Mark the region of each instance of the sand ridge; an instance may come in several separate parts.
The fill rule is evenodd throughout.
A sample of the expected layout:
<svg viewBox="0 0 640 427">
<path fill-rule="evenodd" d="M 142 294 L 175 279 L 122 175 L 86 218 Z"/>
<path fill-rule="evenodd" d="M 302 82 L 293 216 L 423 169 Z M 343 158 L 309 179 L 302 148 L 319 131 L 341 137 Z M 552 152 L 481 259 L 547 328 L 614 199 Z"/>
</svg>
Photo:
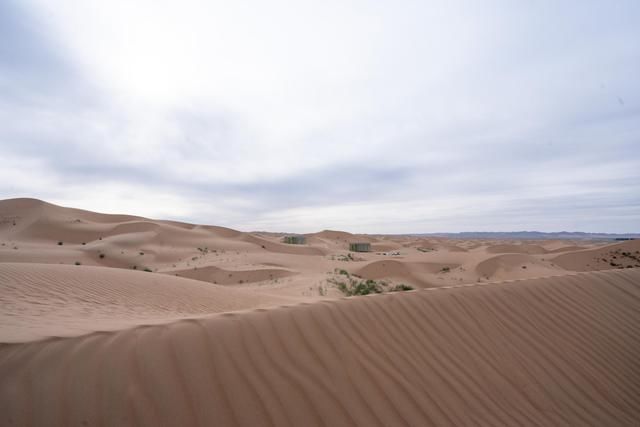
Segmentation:
<svg viewBox="0 0 640 427">
<path fill-rule="evenodd" d="M 497 283 L 461 286 L 379 296 L 351 298 L 180 321 L 165 325 L 138 327 L 115 332 L 0 347 L 0 414 L 7 425 L 41 424 L 54 425 L 92 424 L 121 425 L 493 425 L 634 425 L 640 413 L 640 343 L 636 332 L 640 326 L 640 269 L 627 269 Z M 30 377 L 38 373 L 39 387 L 34 389 Z"/>
</svg>

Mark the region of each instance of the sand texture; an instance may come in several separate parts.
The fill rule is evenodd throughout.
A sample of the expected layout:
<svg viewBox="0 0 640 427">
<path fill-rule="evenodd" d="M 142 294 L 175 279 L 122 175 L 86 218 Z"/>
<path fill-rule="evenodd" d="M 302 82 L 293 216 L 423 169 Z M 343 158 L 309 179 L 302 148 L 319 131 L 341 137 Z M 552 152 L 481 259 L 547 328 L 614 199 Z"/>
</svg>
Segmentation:
<svg viewBox="0 0 640 427">
<path fill-rule="evenodd" d="M 122 215 L 108 215 L 62 207 L 31 199 L 0 200 L 0 426 L 315 426 L 639 426 L 640 414 L 640 241 L 573 241 L 459 240 L 443 238 L 360 235 L 328 230 L 306 235 L 306 245 L 285 245 L 282 233 L 253 232 Z M 384 293 L 344 298 L 338 284 L 373 280 Z M 370 242 L 373 251 L 359 254 L 348 250 L 350 242 Z M 398 284 L 411 285 L 415 291 L 390 292 Z"/>
<path fill-rule="evenodd" d="M 125 328 L 142 324 L 164 323 L 187 317 L 289 303 L 286 297 L 265 296 L 258 293 L 226 288 L 180 277 L 112 268 L 18 263 L 0 263 L 0 336 L 3 342 L 20 342 L 51 337 L 70 336 L 94 332 Z"/>
<path fill-rule="evenodd" d="M 636 426 L 640 415 L 640 271 L 635 269 L 400 293 L 338 300 L 179 321 L 163 325 L 135 327 L 116 332 L 98 332 L 74 338 L 58 338 L 24 344 L 4 345 L 0 350 L 0 415 L 3 425 L 365 425 L 436 425 L 441 426 L 526 425 Z"/>
</svg>

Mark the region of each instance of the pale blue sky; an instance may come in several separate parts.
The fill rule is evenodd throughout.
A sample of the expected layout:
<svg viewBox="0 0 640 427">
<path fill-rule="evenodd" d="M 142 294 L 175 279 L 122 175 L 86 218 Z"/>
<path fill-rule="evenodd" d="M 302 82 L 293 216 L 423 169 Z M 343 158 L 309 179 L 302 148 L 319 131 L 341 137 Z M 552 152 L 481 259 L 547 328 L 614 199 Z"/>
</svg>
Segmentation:
<svg viewBox="0 0 640 427">
<path fill-rule="evenodd" d="M 245 230 L 313 231 L 328 228 L 374 233 L 396 233 L 452 231 L 572 230 L 602 232 L 640 232 L 640 1 L 566 1 L 325 1 L 92 1 L 0 0 L 0 198 L 33 197 L 73 207 L 229 226 Z"/>
</svg>

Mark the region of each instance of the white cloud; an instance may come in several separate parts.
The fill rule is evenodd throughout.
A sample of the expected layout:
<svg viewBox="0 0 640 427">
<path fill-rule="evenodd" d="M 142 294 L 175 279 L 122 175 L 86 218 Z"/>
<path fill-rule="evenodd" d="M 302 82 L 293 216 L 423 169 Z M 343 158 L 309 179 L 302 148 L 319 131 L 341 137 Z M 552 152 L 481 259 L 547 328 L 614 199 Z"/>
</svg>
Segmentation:
<svg viewBox="0 0 640 427">
<path fill-rule="evenodd" d="M 358 1 L 299 2 L 280 0 L 275 2 L 127 1 L 29 1 L 33 40 L 20 54 L 34 56 L 34 61 L 5 60 L 12 67 L 0 68 L 0 94 L 11 94 L 0 101 L 0 143 L 16 158 L 40 162 L 33 179 L 3 194 L 24 192 L 76 203 L 82 207 L 197 220 L 244 228 L 312 229 L 324 227 L 393 232 L 457 230 L 502 226 L 528 228 L 525 222 L 549 228 L 568 228 L 566 199 L 589 205 L 592 218 L 575 224 L 588 229 L 600 212 L 618 222 L 620 217 L 593 201 L 637 208 L 640 157 L 634 149 L 639 142 L 640 87 L 635 76 L 640 65 L 640 35 L 633 19 L 640 17 L 640 9 L 632 0 L 612 6 L 597 2 L 541 2 L 525 5 L 496 0 L 484 3 L 407 0 L 393 3 Z M 41 182 L 52 176 L 62 185 L 45 192 Z M 109 197 L 102 203 L 90 193 L 96 185 Z M 543 205 L 549 199 L 548 210 L 527 215 L 531 206 Z M 141 199 L 126 199 L 129 193 L 146 194 Z"/>
</svg>

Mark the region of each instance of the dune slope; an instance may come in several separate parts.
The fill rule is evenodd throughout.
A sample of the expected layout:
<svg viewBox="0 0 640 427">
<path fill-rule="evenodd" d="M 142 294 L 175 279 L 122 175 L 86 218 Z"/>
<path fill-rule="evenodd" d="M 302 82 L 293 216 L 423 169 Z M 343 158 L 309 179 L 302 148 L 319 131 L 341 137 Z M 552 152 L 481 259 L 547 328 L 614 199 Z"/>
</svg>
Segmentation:
<svg viewBox="0 0 640 427">
<path fill-rule="evenodd" d="M 632 240 L 591 249 L 583 250 L 562 254 L 552 259 L 556 264 L 567 270 L 580 271 L 587 271 L 609 269 L 613 268 L 640 267 L 640 240 Z"/>
<path fill-rule="evenodd" d="M 472 285 L 338 300 L 202 318 L 71 338 L 0 346 L 0 425 L 333 425 L 432 425 L 443 426 L 528 425 L 633 426 L 640 416 L 640 269 L 632 269 L 478 285 Z"/>
<path fill-rule="evenodd" d="M 198 269 L 179 270 L 167 272 L 181 277 L 185 277 L 201 281 L 224 285 L 252 282 L 256 282 L 282 278 L 294 275 L 296 273 L 282 269 L 260 269 L 240 271 L 236 270 L 232 271 L 223 269 L 213 266 L 208 266 Z"/>
<path fill-rule="evenodd" d="M 250 293 L 189 279 L 155 273 L 100 267 L 21 263 L 0 263 L 0 342 L 21 342 L 53 336 L 73 336 L 95 331 L 122 329 L 143 324 L 164 323 L 192 316 L 282 304 L 290 301 L 285 297 L 267 296 L 254 292 Z"/>
</svg>

